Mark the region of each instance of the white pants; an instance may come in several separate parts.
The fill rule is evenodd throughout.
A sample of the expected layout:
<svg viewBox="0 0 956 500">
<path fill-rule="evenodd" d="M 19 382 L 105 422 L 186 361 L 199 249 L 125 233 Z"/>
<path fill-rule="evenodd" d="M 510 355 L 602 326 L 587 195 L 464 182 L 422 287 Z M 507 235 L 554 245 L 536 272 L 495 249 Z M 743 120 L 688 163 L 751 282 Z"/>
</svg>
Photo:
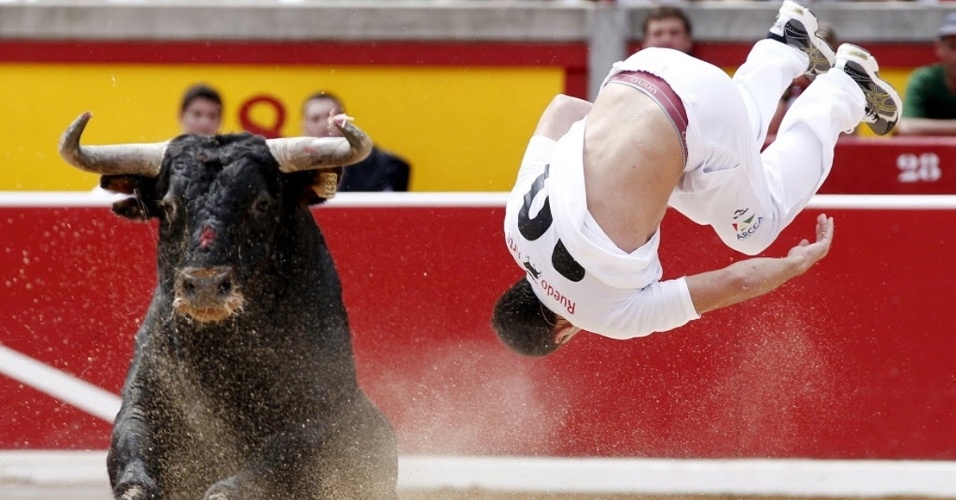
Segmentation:
<svg viewBox="0 0 956 500">
<path fill-rule="evenodd" d="M 865 98 L 859 86 L 842 71 L 831 71 L 818 77 L 796 100 L 787 112 L 774 142 L 761 153 L 768 127 L 784 91 L 808 66 L 807 56 L 799 50 L 773 40 L 762 40 L 755 45 L 732 79 L 719 68 L 674 50 L 649 48 L 636 53 L 624 61 L 615 64 L 608 78 L 621 71 L 640 70 L 655 74 L 667 82 L 681 99 L 688 116 L 687 142 L 688 158 L 684 174 L 670 199 L 670 205 L 697 223 L 711 225 L 725 244 L 738 251 L 752 255 L 764 251 L 806 205 L 822 184 L 831 169 L 835 144 L 840 133 L 854 128 L 864 116 Z"/>
</svg>

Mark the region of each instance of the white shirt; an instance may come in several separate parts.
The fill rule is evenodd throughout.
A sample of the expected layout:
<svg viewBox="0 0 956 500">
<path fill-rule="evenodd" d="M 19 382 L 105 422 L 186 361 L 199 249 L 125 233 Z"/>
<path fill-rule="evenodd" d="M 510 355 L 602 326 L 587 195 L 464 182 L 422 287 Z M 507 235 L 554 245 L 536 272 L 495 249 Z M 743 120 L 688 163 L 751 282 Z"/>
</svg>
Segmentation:
<svg viewBox="0 0 956 500">
<path fill-rule="evenodd" d="M 624 252 L 611 241 L 587 211 L 583 167 L 584 120 L 574 124 L 566 135 L 556 142 L 543 136 L 532 137 L 521 165 L 516 183 L 506 207 L 504 230 L 507 246 L 518 265 L 524 269 L 536 295 L 549 309 L 582 329 L 612 338 L 626 339 L 675 328 L 700 317 L 693 305 L 684 279 L 661 281 L 662 268 L 658 258 L 659 231 L 643 246 L 630 253 Z"/>
</svg>

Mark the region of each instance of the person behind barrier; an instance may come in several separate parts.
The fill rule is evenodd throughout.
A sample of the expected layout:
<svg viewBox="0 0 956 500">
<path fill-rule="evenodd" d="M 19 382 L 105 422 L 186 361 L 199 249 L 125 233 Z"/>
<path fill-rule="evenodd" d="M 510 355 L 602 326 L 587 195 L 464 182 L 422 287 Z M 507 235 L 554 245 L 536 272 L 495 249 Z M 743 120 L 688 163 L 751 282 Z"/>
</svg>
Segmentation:
<svg viewBox="0 0 956 500">
<path fill-rule="evenodd" d="M 339 191 L 363 191 L 367 192 L 384 191 L 407 191 L 410 177 L 410 165 L 405 159 L 374 146 L 369 156 L 360 162 L 344 169 L 344 178 L 339 186 Z M 302 131 L 304 136 L 323 137 L 338 135 L 338 129 L 329 126 L 328 117 L 347 112 L 342 102 L 336 95 L 326 91 L 320 91 L 311 95 L 304 101 L 302 109 L 303 116 Z"/>
<path fill-rule="evenodd" d="M 182 134 L 217 135 L 220 131 L 222 116 L 222 98 L 217 90 L 206 84 L 199 83 L 189 86 L 185 91 L 181 99 L 177 121 L 178 120 Z M 90 192 L 102 196 L 113 196 L 110 192 L 97 185 Z"/>
<path fill-rule="evenodd" d="M 181 100 L 179 116 L 179 122 L 183 134 L 214 135 L 220 132 L 223 106 L 221 96 L 217 90 L 206 84 L 196 84 L 187 88 Z"/>
<path fill-rule="evenodd" d="M 935 51 L 940 62 L 918 68 L 911 74 L 906 87 L 903 115 L 897 132 L 901 135 L 956 135 L 956 12 L 948 14 L 936 34 Z"/>
<path fill-rule="evenodd" d="M 525 275 L 499 298 L 493 309 L 492 325 L 502 342 L 517 353 L 532 356 L 548 355 L 583 330 L 619 340 L 677 328 L 707 312 L 768 293 L 805 272 L 828 253 L 833 237 L 835 223 L 824 215 L 818 216 L 814 241 L 801 240 L 783 258 L 754 257 L 708 272 L 664 281 L 658 253 L 661 222 L 669 205 L 699 224 L 711 225 L 726 246 L 752 256 L 766 249 L 806 205 L 829 173 L 838 135 L 864 121 L 878 134 L 890 134 L 899 118 L 900 100 L 891 86 L 877 76 L 877 62 L 865 49 L 844 43 L 835 53 L 817 33 L 817 20 L 804 6 L 785 0 L 767 38 L 756 43 L 732 79 L 719 68 L 672 49 L 647 48 L 614 65 L 593 103 L 559 94 L 544 111 L 527 148 L 505 211 L 504 234 L 508 250 Z M 761 152 L 768 125 L 783 91 L 801 73 L 815 78 L 786 114 L 775 142 Z"/>
<path fill-rule="evenodd" d="M 681 8 L 674 6 L 656 6 L 649 11 L 642 24 L 642 47 L 647 48 L 651 47 L 670 48 L 689 54 L 693 52 L 692 25 L 690 19 Z"/>
</svg>

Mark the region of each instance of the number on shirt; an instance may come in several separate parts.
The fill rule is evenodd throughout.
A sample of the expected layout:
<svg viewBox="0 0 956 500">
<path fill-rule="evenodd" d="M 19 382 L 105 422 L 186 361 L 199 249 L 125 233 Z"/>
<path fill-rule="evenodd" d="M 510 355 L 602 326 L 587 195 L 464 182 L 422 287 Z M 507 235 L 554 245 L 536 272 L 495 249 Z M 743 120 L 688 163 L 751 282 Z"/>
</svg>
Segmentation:
<svg viewBox="0 0 956 500">
<path fill-rule="evenodd" d="M 536 196 L 543 188 L 549 173 L 549 165 L 546 165 L 544 170 L 535 180 L 532 184 L 528 192 L 523 196 L 523 204 L 518 215 L 518 226 L 520 234 L 529 241 L 534 241 L 541 237 L 550 227 L 553 221 L 552 215 L 550 209 L 550 201 L 546 196 L 543 206 L 535 218 L 530 217 L 531 206 Z"/>
<path fill-rule="evenodd" d="M 544 170 L 535 180 L 523 198 L 523 203 L 518 215 L 518 228 L 521 235 L 529 241 L 537 240 L 550 228 L 553 222 L 553 218 L 550 208 L 550 201 L 546 196 L 541 209 L 534 218 L 530 217 L 532 203 L 537 195 L 543 188 L 548 177 L 550 165 L 546 165 Z M 585 269 L 572 257 L 559 238 L 552 252 L 552 265 L 557 272 L 567 279 L 573 282 L 580 282 L 585 277 Z"/>
</svg>

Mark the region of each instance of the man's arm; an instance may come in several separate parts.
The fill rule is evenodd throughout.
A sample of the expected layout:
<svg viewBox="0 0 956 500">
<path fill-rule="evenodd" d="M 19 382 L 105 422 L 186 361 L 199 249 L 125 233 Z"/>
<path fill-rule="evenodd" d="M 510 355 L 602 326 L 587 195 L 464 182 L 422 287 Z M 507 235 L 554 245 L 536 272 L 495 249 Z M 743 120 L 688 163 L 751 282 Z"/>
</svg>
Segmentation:
<svg viewBox="0 0 956 500">
<path fill-rule="evenodd" d="M 591 102 L 560 94 L 554 97 L 542 114 L 522 160 L 514 190 L 521 191 L 522 195 L 526 192 L 531 182 L 541 174 L 545 166 L 550 163 L 552 154 L 557 142 L 570 128 L 572 124 L 586 116 L 591 108 Z"/>
<path fill-rule="evenodd" d="M 571 125 L 586 116 L 591 109 L 592 103 L 584 100 L 565 95 L 559 93 L 551 102 L 542 114 L 540 118 L 534 134 L 546 137 L 553 140 L 558 140 L 569 130 Z"/>
<path fill-rule="evenodd" d="M 956 119 L 936 119 L 912 117 L 902 117 L 898 125 L 897 130 L 898 135 L 946 136 L 956 135 Z"/>
<path fill-rule="evenodd" d="M 752 258 L 734 263 L 724 268 L 691 276 L 685 278 L 691 297 L 697 312 L 701 314 L 747 300 L 770 292 L 794 277 L 801 275 L 826 255 L 832 242 L 834 228 L 833 219 L 821 214 L 818 218 L 816 229 L 816 241 L 812 243 L 805 239 L 791 249 L 786 257 L 778 258 Z"/>
</svg>

